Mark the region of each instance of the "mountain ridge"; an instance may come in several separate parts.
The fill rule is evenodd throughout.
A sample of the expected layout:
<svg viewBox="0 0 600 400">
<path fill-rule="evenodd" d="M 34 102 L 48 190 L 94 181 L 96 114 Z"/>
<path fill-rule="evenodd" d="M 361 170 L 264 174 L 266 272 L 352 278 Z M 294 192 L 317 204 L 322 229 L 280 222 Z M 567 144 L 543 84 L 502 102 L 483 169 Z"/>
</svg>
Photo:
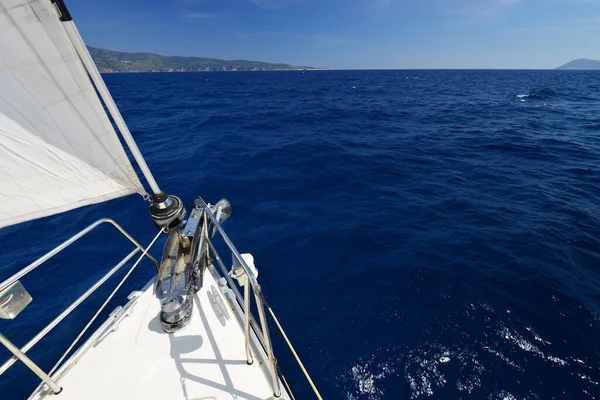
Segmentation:
<svg viewBox="0 0 600 400">
<path fill-rule="evenodd" d="M 225 60 L 213 58 L 174 56 L 167 56 L 146 52 L 137 52 L 133 53 L 110 50 L 96 47 L 88 46 L 89 51 L 100 72 L 188 72 L 211 71 L 257 71 L 280 70 L 292 70 L 315 69 L 307 66 L 298 66 L 282 63 L 273 63 L 245 60 Z"/>
<path fill-rule="evenodd" d="M 556 68 L 556 69 L 571 70 L 600 70 L 600 61 L 591 59 L 580 58 L 569 62 L 563 65 Z"/>
</svg>

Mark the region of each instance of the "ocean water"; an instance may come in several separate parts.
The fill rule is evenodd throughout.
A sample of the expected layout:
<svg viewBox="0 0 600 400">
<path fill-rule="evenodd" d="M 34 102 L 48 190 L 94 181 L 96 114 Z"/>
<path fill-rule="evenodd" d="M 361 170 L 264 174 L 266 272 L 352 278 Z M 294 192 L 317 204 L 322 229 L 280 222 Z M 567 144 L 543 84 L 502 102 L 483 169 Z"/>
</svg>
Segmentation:
<svg viewBox="0 0 600 400">
<path fill-rule="evenodd" d="M 111 74 L 104 77 L 162 189 L 180 196 L 189 205 L 197 194 L 212 202 L 226 196 L 233 204 L 233 216 L 224 225 L 240 251 L 253 253 L 265 293 L 325 399 L 596 399 L 600 393 L 600 72 L 570 71 L 402 71 L 297 71 L 237 73 Z M 21 346 L 132 247 L 106 227 L 23 280 L 35 301 L 14 321 L 0 321 L 0 331 Z M 156 234 L 147 215 L 147 204 L 137 195 L 0 230 L 0 272 L 4 278 L 101 216 L 113 217 L 144 244 Z M 111 289 L 111 282 L 29 353 L 45 368 L 50 368 Z M 0 377 L 1 400 L 25 398 L 38 380 L 19 364 Z M 279 335 L 273 332 L 277 356 L 298 400 L 311 398 L 311 392 Z M 152 277 L 153 266 L 142 264 L 107 311 L 112 309 Z"/>
</svg>

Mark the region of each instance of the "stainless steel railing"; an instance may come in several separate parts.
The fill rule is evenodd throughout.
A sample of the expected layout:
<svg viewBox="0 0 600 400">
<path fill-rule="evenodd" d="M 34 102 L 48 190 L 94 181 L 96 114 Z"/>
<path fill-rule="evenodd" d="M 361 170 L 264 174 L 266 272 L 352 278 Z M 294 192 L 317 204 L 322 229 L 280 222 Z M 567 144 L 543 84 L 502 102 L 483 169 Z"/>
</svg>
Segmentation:
<svg viewBox="0 0 600 400">
<path fill-rule="evenodd" d="M 208 245 L 213 254 L 215 259 L 241 307 L 243 303 L 244 319 L 244 328 L 246 352 L 248 364 L 253 361 L 250 349 L 250 326 L 252 326 L 254 333 L 263 347 L 269 359 L 272 386 L 275 397 L 279 397 L 281 393 L 279 379 L 277 360 L 274 355 L 265 313 L 265 307 L 269 311 L 279 330 L 311 387 L 316 397 L 321 400 L 322 397 L 280 323 L 271 307 L 265 304 L 262 290 L 253 271 L 248 265 L 225 232 L 210 207 L 205 207 L 202 212 L 210 219 L 234 258 L 243 269 L 247 279 L 244 289 L 244 296 L 241 295 L 210 238 L 207 239 Z M 260 326 L 250 311 L 250 289 L 252 289 L 259 315 Z M 288 391 L 293 396 L 284 376 L 281 375 Z"/>
<path fill-rule="evenodd" d="M 144 248 L 129 234 L 118 224 L 112 219 L 105 218 L 97 221 L 82 230 L 30 264 L 0 284 L 0 292 L 14 282 L 26 275 L 63 250 L 97 227 L 102 224 L 107 223 L 112 225 L 138 248 L 138 250 L 144 251 Z M 150 258 L 158 267 L 158 261 L 148 253 L 146 257 Z"/>
<path fill-rule="evenodd" d="M 0 284 L 0 294 L 5 289 L 11 286 L 21 278 L 33 271 L 54 256 L 100 225 L 107 223 L 113 226 L 131 242 L 137 247 L 127 255 L 84 293 L 74 302 L 70 305 L 36 335 L 23 347 L 19 348 L 9 341 L 5 336 L 0 333 L 0 343 L 4 345 L 13 355 L 0 368 L 0 376 L 18 360 L 20 360 L 51 388 L 56 393 L 60 392 L 60 388 L 52 378 L 46 374 L 34 363 L 25 354 L 60 323 L 65 318 L 102 285 L 107 280 L 119 270 L 135 255 L 140 251 L 144 252 L 141 257 L 146 256 L 158 267 L 158 263 L 156 259 L 147 253 L 147 249 L 143 247 L 129 234 L 118 224 L 114 220 L 105 218 L 98 220 L 45 254 Z"/>
<path fill-rule="evenodd" d="M 0 376 L 18 360 L 22 361 L 56 393 L 60 392 L 60 388 L 54 379 L 53 373 L 69 352 L 112 297 L 116 291 L 143 257 L 147 256 L 158 268 L 159 264 L 147 251 L 161 233 L 159 232 L 147 249 L 143 247 L 128 234 L 124 229 L 111 219 L 100 219 L 56 247 L 0 284 L 0 292 L 37 268 L 51 258 L 100 225 L 106 223 L 111 224 L 137 247 L 133 250 L 66 309 L 20 349 L 13 344 L 0 333 L 0 343 L 6 346 L 13 355 L 0 368 Z M 238 308 L 243 311 L 245 344 L 247 363 L 254 362 L 251 347 L 252 340 L 258 340 L 258 345 L 262 347 L 268 359 L 266 367 L 270 376 L 273 393 L 277 398 L 281 396 L 278 365 L 274 353 L 267 322 L 265 308 L 269 311 L 298 363 L 312 387 L 318 399 L 322 399 L 318 391 L 270 306 L 265 304 L 263 293 L 253 269 L 247 263 L 225 232 L 209 205 L 205 207 L 197 208 L 192 211 L 203 224 L 202 235 L 209 255 L 211 253 L 235 297 Z M 106 281 L 119 270 L 140 251 L 144 252 L 109 297 L 48 375 L 31 361 L 25 354 Z M 208 219 L 220 236 L 245 276 L 246 280 L 241 279 L 239 273 L 236 277 L 237 285 L 225 266 L 210 237 Z M 258 312 L 259 322 L 251 312 L 251 297 L 250 290 L 252 290 Z M 289 393 L 292 393 L 283 375 L 281 375 Z M 243 297 L 237 286 L 243 287 Z M 257 339 L 252 339 L 252 334 Z"/>
<path fill-rule="evenodd" d="M 200 213 L 199 219 L 205 225 L 201 231 L 206 234 L 205 239 L 208 248 L 212 253 L 229 285 L 243 310 L 244 314 L 244 330 L 246 354 L 248 365 L 254 361 L 251 349 L 250 327 L 252 326 L 254 333 L 263 347 L 268 358 L 271 383 L 275 397 L 281 397 L 281 391 L 277 365 L 277 361 L 274 355 L 268 327 L 266 317 L 262 296 L 261 288 L 253 271 L 248 265 L 225 232 L 209 205 L 202 208 L 193 210 L 191 214 Z M 238 276 L 238 284 L 243 281 L 244 296 L 242 297 L 208 234 L 209 229 L 207 217 L 221 237 L 234 258 L 243 269 L 244 277 Z M 251 312 L 250 302 L 251 300 L 250 289 L 252 289 L 259 316 L 260 324 L 258 324 Z"/>
</svg>

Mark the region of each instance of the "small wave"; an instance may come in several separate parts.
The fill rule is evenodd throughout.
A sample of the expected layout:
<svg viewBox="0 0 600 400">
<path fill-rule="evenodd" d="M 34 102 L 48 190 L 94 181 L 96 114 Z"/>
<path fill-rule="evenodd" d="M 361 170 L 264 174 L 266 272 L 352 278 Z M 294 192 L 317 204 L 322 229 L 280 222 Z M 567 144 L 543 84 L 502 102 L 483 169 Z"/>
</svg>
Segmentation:
<svg viewBox="0 0 600 400">
<path fill-rule="evenodd" d="M 350 400 L 365 396 L 368 400 L 380 400 L 384 394 L 383 390 L 377 387 L 376 383 L 395 371 L 392 365 L 386 362 L 382 363 L 376 363 L 373 356 L 372 358 L 358 362 L 351 369 L 349 378 L 355 388 L 356 392 L 354 393 L 348 392 L 346 397 Z"/>
<path fill-rule="evenodd" d="M 548 356 L 547 359 L 552 362 L 556 363 L 560 365 L 568 365 L 568 363 L 564 360 L 560 358 L 553 356 Z"/>
<path fill-rule="evenodd" d="M 481 377 L 485 369 L 479 360 L 477 352 L 472 350 L 427 343 L 408 350 L 395 347 L 378 351 L 369 357 L 361 359 L 354 363 L 350 370 L 341 376 L 341 381 L 345 383 L 345 398 L 352 400 L 364 399 L 373 400 L 381 400 L 388 397 L 386 390 L 389 385 L 388 379 L 398 380 L 402 371 L 410 392 L 409 398 L 414 400 L 435 395 L 441 389 L 448 385 L 446 374 L 455 369 L 460 370 L 461 376 L 451 384 L 459 391 L 471 394 L 476 388 L 481 387 Z M 382 357 L 383 361 L 377 361 Z"/>
<path fill-rule="evenodd" d="M 518 370 L 519 371 L 523 371 L 523 368 L 519 365 L 514 362 L 508 357 L 499 351 L 487 345 L 483 345 L 482 348 L 492 354 L 496 356 L 506 363 L 508 365 Z"/>
<path fill-rule="evenodd" d="M 497 392 L 497 397 L 493 397 L 493 398 L 501 400 L 516 400 L 516 397 L 509 392 L 503 390 L 498 393 Z"/>
<path fill-rule="evenodd" d="M 516 332 L 512 331 L 509 328 L 505 327 L 498 333 L 502 338 L 517 346 L 522 350 L 533 353 L 544 359 L 544 353 L 538 349 L 535 345 L 528 341 Z"/>
<path fill-rule="evenodd" d="M 600 383 L 599 382 L 594 380 L 588 375 L 578 373 L 577 375 L 583 380 L 587 381 L 592 384 L 597 385 L 599 385 Z"/>
<path fill-rule="evenodd" d="M 549 345 L 552 343 L 543 339 L 536 333 L 535 333 L 531 327 L 526 327 L 526 330 L 531 333 L 536 341 Z"/>
<path fill-rule="evenodd" d="M 515 331 L 511 331 L 509 328 L 505 327 L 498 333 L 501 337 L 515 345 L 524 351 L 532 353 L 544 360 L 547 360 L 560 365 L 569 365 L 568 362 L 558 357 L 550 355 L 545 355 L 539 348 Z M 535 340 L 549 346 L 552 342 L 546 341 L 534 332 L 531 328 L 527 327 L 526 330 L 532 334 Z"/>
<path fill-rule="evenodd" d="M 338 377 L 343 384 L 345 398 L 349 400 L 381 400 L 393 397 L 399 381 L 403 379 L 408 391 L 405 399 L 420 400 L 437 396 L 443 398 L 454 390 L 458 397 L 464 397 L 470 395 L 491 400 L 540 399 L 539 395 L 531 390 L 528 394 L 510 392 L 501 387 L 505 383 L 500 381 L 494 389 L 489 390 L 495 371 L 507 371 L 507 367 L 520 374 L 525 373 L 532 357 L 546 362 L 549 368 L 560 368 L 563 374 L 578 377 L 581 381 L 594 386 L 600 386 L 593 366 L 587 366 L 585 361 L 576 357 L 559 357 L 551 354 L 553 343 L 539 334 L 531 326 L 509 327 L 509 321 L 513 321 L 512 313 L 495 312 L 491 306 L 485 303 L 469 303 L 464 311 L 467 316 L 486 322 L 483 339 L 458 345 L 441 343 L 436 340 L 382 348 L 367 356 L 359 359 L 350 364 L 348 370 Z"/>
<path fill-rule="evenodd" d="M 560 94 L 550 89 L 539 89 L 535 90 L 528 94 L 519 94 L 514 96 L 522 101 L 531 100 L 547 100 L 559 97 Z"/>
</svg>

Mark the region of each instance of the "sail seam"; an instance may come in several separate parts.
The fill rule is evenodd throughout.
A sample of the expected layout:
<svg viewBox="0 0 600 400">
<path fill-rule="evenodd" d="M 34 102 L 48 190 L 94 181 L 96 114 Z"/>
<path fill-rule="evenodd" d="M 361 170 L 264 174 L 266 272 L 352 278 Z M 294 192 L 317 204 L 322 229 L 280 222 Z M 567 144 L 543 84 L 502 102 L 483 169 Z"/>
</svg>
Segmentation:
<svg viewBox="0 0 600 400">
<path fill-rule="evenodd" d="M 59 64 L 65 62 L 76 60 L 79 58 L 76 52 L 74 51 L 70 53 L 60 56 L 47 58 L 43 59 L 41 58 L 22 60 L 18 62 L 9 63 L 7 62 L 0 62 L 0 69 L 11 69 L 15 67 L 34 66 L 53 64 Z"/>
<path fill-rule="evenodd" d="M 43 210 L 20 215 L 19 217 L 15 217 L 3 219 L 0 219 L 0 228 L 12 225 L 61 213 L 70 210 L 88 205 L 95 204 L 103 202 L 131 194 L 138 193 L 131 189 L 124 189 L 119 191 L 109 193 L 90 198 L 87 198 L 59 206 Z"/>
<path fill-rule="evenodd" d="M 66 143 L 71 149 L 73 155 L 78 155 L 72 142 L 60 126 L 56 122 L 52 115 L 47 108 L 34 93 L 32 93 L 28 86 L 19 79 L 16 74 L 12 73 L 14 77 L 28 93 L 35 102 L 39 104 L 48 115 L 53 123 L 64 138 Z M 41 61 L 41 58 L 39 53 L 31 42 L 30 38 L 25 35 L 22 29 L 18 25 L 11 14 L 7 12 L 7 18 L 13 26 L 15 26 L 17 31 L 21 37 L 29 46 L 32 53 Z M 68 97 L 56 79 L 47 66 L 42 63 L 41 65 L 44 71 L 47 75 L 50 83 L 51 81 L 57 89 L 64 97 Z M 74 104 L 67 102 L 74 110 L 76 115 L 81 119 L 83 118 L 80 112 L 72 105 Z M 58 49 L 52 40 L 49 40 L 58 52 Z M 33 8 L 31 12 L 35 14 L 39 20 L 39 17 Z M 84 120 L 83 123 L 89 126 Z M 13 71 L 11 68 L 11 74 Z"/>
<path fill-rule="evenodd" d="M 92 128 L 87 119 L 82 115 L 80 110 L 75 105 L 70 97 L 64 90 L 49 69 L 47 65 L 42 62 L 41 65 L 56 88 L 61 93 L 64 100 L 81 122 L 86 126 L 88 130 L 100 136 L 96 130 Z M 61 23 L 55 20 L 56 25 L 67 40 L 71 48 L 71 53 L 74 52 L 78 56 L 73 59 L 75 66 L 65 62 L 65 67 L 71 72 L 73 67 L 80 70 L 86 74 L 88 87 L 83 88 L 78 83 L 79 92 L 83 89 L 94 91 L 94 87 L 80 58 L 72 42 Z M 117 167 L 122 171 L 127 180 L 119 179 L 124 184 L 130 186 L 135 186 L 145 192 L 143 186 L 135 175 L 135 180 L 130 177 L 127 170 L 120 164 L 116 163 Z M 45 105 L 43 108 L 48 114 L 69 146 L 73 150 L 72 154 L 77 155 L 76 147 L 64 130 L 60 128 Z M 39 53 L 31 43 L 30 40 L 15 23 L 9 12 L 6 16 L 13 24 L 23 39 L 29 44 L 31 49 L 40 62 L 42 58 Z M 101 137 L 111 133 L 116 133 L 108 120 L 109 128 L 102 122 L 105 131 L 101 132 Z M 112 154 L 112 149 L 107 148 L 105 144 L 102 140 L 97 140 L 96 143 L 104 148 L 107 154 Z M 54 41 L 53 37 L 49 36 L 48 39 L 56 51 L 60 52 L 59 48 Z M 99 169 L 94 160 L 88 160 L 87 164 L 91 166 L 95 169 Z M 31 12 L 40 20 L 37 10 L 32 7 Z M 50 12 L 56 11 L 48 6 L 43 7 Z M 87 103 L 91 105 L 85 95 L 83 99 Z M 95 118 L 101 118 L 95 111 L 94 114 Z M 127 157 L 125 151 L 121 148 L 124 156 Z M 33 99 L 38 100 L 36 96 L 32 95 Z M 98 105 L 102 108 L 99 98 Z M 21 83 L 28 91 L 27 86 Z M 105 113 L 105 117 L 108 118 Z"/>
<path fill-rule="evenodd" d="M 0 0 L 0 29 L 5 40 L 0 40 L 0 80 L 4 89 L 0 94 L 0 193 L 6 199 L 0 213 L 0 228 L 6 226 L 48 216 L 91 204 L 98 203 L 134 193 L 145 194 L 145 190 L 128 158 L 127 154 L 86 66 L 87 59 L 83 60 L 79 41 L 73 42 L 70 21 L 61 23 L 56 17 L 62 12 L 55 7 L 62 0 Z"/>
<path fill-rule="evenodd" d="M 24 2 L 15 4 L 15 5 L 8 7 L 4 7 L 0 8 L 0 14 L 17 9 L 23 7 L 29 6 L 34 3 L 41 1 L 39 0 L 29 0 Z"/>
</svg>

